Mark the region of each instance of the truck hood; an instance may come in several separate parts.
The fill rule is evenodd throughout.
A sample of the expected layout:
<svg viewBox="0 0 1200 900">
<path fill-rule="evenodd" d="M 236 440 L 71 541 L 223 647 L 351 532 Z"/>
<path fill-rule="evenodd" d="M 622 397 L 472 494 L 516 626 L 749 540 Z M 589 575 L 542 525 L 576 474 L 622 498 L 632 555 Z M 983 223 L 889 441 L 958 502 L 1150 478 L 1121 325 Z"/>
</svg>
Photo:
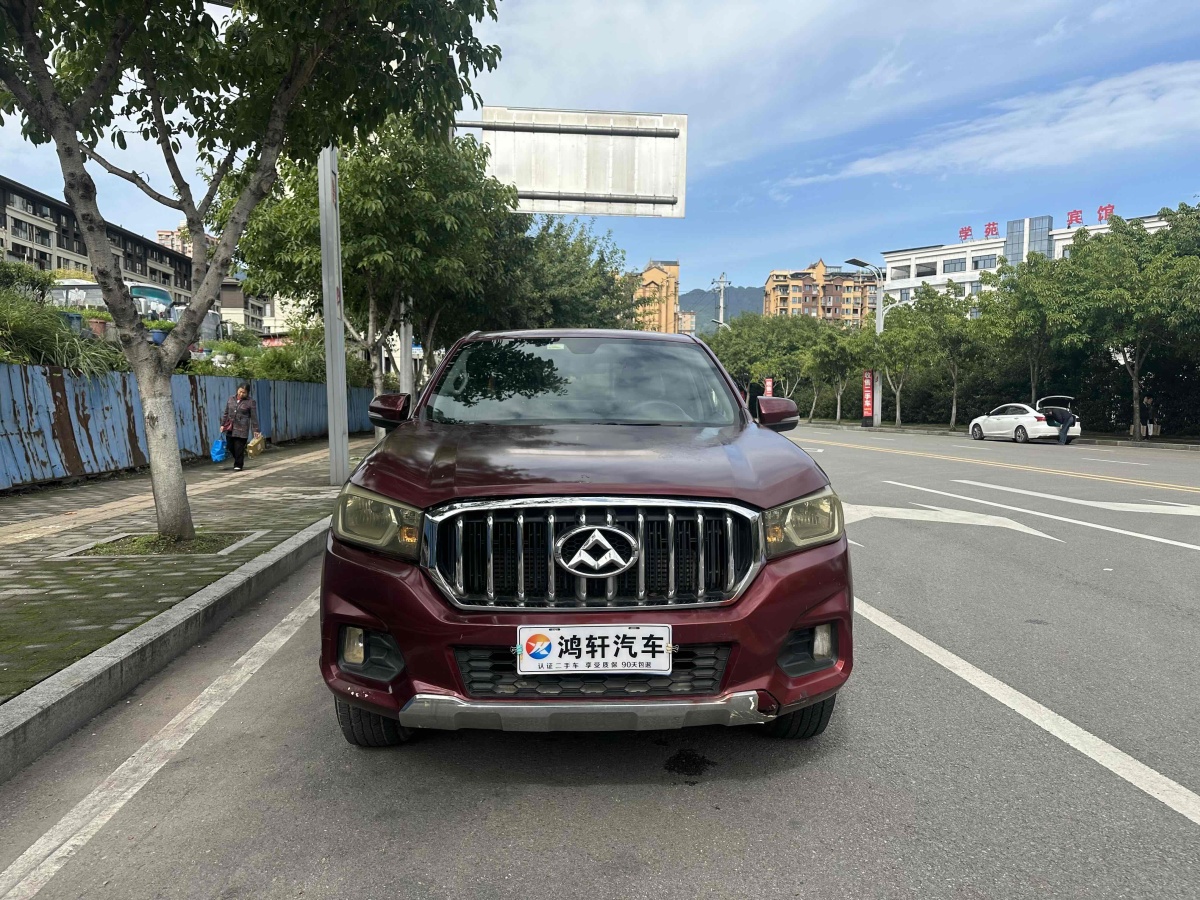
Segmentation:
<svg viewBox="0 0 1200 900">
<path fill-rule="evenodd" d="M 350 478 L 353 484 L 423 509 L 454 500 L 506 496 L 603 495 L 670 496 L 736 500 L 760 508 L 768 508 L 814 492 L 829 483 L 823 471 L 803 450 L 781 435 L 753 424 L 719 428 L 603 425 L 519 426 L 448 425 L 414 420 L 400 426 L 376 445 Z"/>
</svg>

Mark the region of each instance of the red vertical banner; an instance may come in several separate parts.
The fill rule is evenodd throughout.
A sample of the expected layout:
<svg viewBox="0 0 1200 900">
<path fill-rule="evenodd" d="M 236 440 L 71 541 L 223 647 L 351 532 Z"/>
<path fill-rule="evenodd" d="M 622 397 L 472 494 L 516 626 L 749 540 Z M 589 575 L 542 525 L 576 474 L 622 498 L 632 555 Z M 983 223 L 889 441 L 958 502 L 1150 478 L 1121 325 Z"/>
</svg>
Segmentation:
<svg viewBox="0 0 1200 900">
<path fill-rule="evenodd" d="M 773 397 L 773 378 L 768 377 L 764 379 L 764 396 Z"/>
<path fill-rule="evenodd" d="M 873 408 L 874 404 L 873 385 L 874 374 L 872 370 L 866 370 L 863 374 L 862 388 L 863 404 L 863 425 L 870 425 L 873 420 Z"/>
</svg>

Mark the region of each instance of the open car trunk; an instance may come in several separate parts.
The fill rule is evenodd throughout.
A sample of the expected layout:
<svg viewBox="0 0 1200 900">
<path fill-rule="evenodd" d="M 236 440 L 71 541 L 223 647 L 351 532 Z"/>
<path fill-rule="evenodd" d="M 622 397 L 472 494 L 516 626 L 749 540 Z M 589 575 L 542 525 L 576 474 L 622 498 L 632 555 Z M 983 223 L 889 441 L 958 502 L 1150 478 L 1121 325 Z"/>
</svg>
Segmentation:
<svg viewBox="0 0 1200 900">
<path fill-rule="evenodd" d="M 1035 408 L 1046 416 L 1047 423 L 1056 426 L 1060 426 L 1072 415 L 1071 404 L 1075 398 L 1063 395 L 1052 395 L 1039 399 L 1036 403 Z"/>
</svg>

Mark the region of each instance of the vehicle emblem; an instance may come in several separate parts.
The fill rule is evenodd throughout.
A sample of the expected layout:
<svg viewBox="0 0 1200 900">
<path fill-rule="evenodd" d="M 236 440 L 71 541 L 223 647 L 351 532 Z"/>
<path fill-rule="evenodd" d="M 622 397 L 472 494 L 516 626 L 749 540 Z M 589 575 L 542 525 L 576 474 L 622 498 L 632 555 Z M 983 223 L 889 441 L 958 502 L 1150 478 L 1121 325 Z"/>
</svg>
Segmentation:
<svg viewBox="0 0 1200 900">
<path fill-rule="evenodd" d="M 611 526 L 598 526 L 584 525 L 570 531 L 558 538 L 555 544 L 555 557 L 557 564 L 570 574 L 580 577 L 609 577 L 621 574 L 631 568 L 638 561 L 639 549 L 635 538 L 625 530 Z"/>
</svg>

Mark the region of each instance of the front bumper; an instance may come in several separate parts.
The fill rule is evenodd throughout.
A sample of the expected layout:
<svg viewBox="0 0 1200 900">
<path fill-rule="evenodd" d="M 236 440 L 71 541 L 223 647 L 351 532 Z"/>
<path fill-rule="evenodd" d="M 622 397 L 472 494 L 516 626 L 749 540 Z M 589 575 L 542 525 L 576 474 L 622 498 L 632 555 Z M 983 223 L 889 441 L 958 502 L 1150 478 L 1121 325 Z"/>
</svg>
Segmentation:
<svg viewBox="0 0 1200 900">
<path fill-rule="evenodd" d="M 325 557 L 321 596 L 322 626 L 320 669 L 329 689 L 348 702 L 411 727 L 445 729 L 480 728 L 516 731 L 669 729 L 697 725 L 732 725 L 761 723 L 834 695 L 852 671 L 852 586 L 846 539 L 768 562 L 736 603 L 718 607 L 564 611 L 498 609 L 468 612 L 451 606 L 421 568 L 346 545 L 330 536 Z M 722 644 L 730 649 L 720 682 L 711 693 L 660 697 L 530 698 L 495 699 L 470 695 L 455 655 L 456 648 L 514 646 L 519 624 L 588 624 L 671 624 L 674 642 L 682 646 Z M 344 624 L 392 635 L 404 658 L 404 671 L 389 683 L 364 678 L 339 666 L 338 634 Z M 792 677 L 779 666 L 779 657 L 791 632 L 827 623 L 834 627 L 837 659 L 823 668 Z"/>
</svg>

